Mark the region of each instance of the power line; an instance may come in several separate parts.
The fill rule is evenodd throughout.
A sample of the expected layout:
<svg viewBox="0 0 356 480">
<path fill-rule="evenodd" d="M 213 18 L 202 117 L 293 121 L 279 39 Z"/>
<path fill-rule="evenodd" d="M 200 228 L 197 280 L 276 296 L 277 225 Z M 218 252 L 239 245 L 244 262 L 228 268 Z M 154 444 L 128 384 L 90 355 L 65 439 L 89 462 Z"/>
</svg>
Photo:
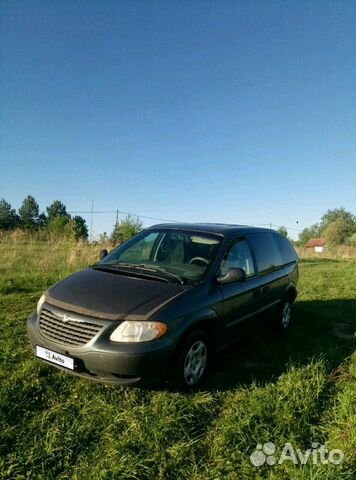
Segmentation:
<svg viewBox="0 0 356 480">
<path fill-rule="evenodd" d="M 291 227 L 284 226 L 282 225 L 278 225 L 272 224 L 270 225 L 278 228 L 280 228 L 285 227 L 287 230 L 291 230 L 300 232 L 304 231 L 302 229 L 298 229 Z"/>
<path fill-rule="evenodd" d="M 123 211 L 118 209 L 114 210 L 96 210 L 98 211 L 93 210 L 93 202 L 92 205 L 92 209 L 85 211 L 68 211 L 68 213 L 73 214 L 85 214 L 90 215 L 91 231 L 92 227 L 93 220 L 92 218 L 94 214 L 116 214 L 116 222 L 117 224 L 119 214 L 124 215 L 130 215 L 141 218 L 151 220 L 173 223 L 185 223 L 178 220 L 175 220 L 157 217 L 152 216 L 142 215 L 138 213 Z M 254 226 L 266 226 L 270 228 L 274 227 L 276 228 L 280 228 L 284 227 L 288 230 L 290 230 L 298 232 L 302 232 L 302 229 L 298 229 L 293 227 L 289 227 L 284 225 L 277 225 L 270 222 L 266 223 L 254 224 Z"/>
<path fill-rule="evenodd" d="M 184 223 L 177 220 L 168 219 L 162 218 L 154 217 L 142 215 L 136 213 L 130 212 L 132 213 L 128 212 L 120 211 L 119 209 L 119 213 L 126 215 L 130 215 L 138 217 L 147 219 L 160 221 L 174 223 Z"/>
<path fill-rule="evenodd" d="M 131 212 L 122 211 L 117 209 L 118 210 L 93 211 L 95 210 L 85 211 L 68 211 L 68 213 L 73 214 L 99 214 L 116 213 L 126 215 L 130 215 L 141 218 L 146 219 L 161 221 L 175 223 L 180 223 L 180 221 L 176 220 L 162 218 L 143 215 L 137 213 Z"/>
</svg>

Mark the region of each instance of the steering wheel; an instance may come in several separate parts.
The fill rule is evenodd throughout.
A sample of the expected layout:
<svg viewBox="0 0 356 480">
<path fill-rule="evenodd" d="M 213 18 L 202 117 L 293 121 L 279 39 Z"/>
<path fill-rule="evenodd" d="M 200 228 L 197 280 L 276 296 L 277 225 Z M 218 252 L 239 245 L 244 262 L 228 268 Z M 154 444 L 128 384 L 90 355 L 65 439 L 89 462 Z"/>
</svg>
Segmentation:
<svg viewBox="0 0 356 480">
<path fill-rule="evenodd" d="M 206 259 L 202 257 L 194 257 L 188 262 L 191 264 L 195 261 L 199 261 L 205 263 L 207 265 L 209 265 L 209 261 Z"/>
</svg>

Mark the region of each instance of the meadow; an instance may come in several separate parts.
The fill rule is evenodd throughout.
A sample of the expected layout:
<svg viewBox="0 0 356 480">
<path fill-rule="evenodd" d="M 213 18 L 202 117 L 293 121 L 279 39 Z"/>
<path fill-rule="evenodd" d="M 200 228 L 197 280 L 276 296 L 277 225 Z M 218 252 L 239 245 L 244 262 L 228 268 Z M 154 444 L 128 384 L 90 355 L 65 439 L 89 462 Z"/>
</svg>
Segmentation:
<svg viewBox="0 0 356 480">
<path fill-rule="evenodd" d="M 26 336 L 26 320 L 43 291 L 56 281 L 96 260 L 101 246 L 93 245 L 2 239 L 0 246 L 0 479 L 79 480 L 145 480 L 306 479 L 342 479 L 353 480 L 356 476 L 356 363 L 355 344 L 356 318 L 356 258 L 306 257 L 300 261 L 299 296 L 294 308 L 293 324 L 285 335 L 278 335 L 268 326 L 253 337 L 237 343 L 217 357 L 209 377 L 198 391 L 191 393 L 174 392 L 164 386 L 147 389 L 106 386 L 73 377 L 36 360 Z M 257 445 L 272 441 L 280 453 L 287 441 L 296 449 L 307 450 L 315 442 L 330 449 L 342 449 L 345 459 L 340 465 L 313 463 L 310 458 L 304 466 L 287 460 L 281 464 L 254 466 L 249 459 Z"/>
</svg>

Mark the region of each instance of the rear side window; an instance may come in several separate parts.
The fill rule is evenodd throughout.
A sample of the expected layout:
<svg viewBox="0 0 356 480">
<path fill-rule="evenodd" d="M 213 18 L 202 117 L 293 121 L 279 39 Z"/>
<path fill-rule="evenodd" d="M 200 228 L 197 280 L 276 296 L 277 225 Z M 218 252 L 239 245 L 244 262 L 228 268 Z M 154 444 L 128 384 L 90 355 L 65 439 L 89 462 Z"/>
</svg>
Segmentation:
<svg viewBox="0 0 356 480">
<path fill-rule="evenodd" d="M 281 254 L 283 264 L 286 264 L 294 262 L 298 260 L 298 257 L 292 245 L 288 239 L 283 236 L 278 234 L 274 234 L 276 240 Z"/>
<path fill-rule="evenodd" d="M 259 273 L 267 273 L 275 268 L 282 265 L 282 261 L 281 254 L 274 235 L 271 233 L 258 233 L 254 234 L 250 234 L 248 238 L 249 242 L 251 245 L 255 255 L 257 264 L 257 268 Z"/>
</svg>

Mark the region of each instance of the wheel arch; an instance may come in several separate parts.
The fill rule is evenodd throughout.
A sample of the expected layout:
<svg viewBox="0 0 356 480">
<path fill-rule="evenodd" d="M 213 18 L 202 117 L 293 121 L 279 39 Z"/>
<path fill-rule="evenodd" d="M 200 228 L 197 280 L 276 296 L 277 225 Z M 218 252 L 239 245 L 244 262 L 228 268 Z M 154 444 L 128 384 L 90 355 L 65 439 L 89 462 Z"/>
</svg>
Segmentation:
<svg viewBox="0 0 356 480">
<path fill-rule="evenodd" d="M 205 331 L 209 338 L 210 347 L 212 347 L 212 350 L 215 350 L 215 346 L 216 334 L 215 336 L 216 328 L 216 323 L 217 313 L 213 311 L 207 311 L 202 314 L 198 316 L 193 320 L 191 321 L 189 325 L 180 332 L 179 338 L 176 345 L 175 351 L 177 352 L 185 340 L 193 331 L 201 329 Z"/>
<path fill-rule="evenodd" d="M 284 300 L 288 300 L 292 303 L 296 300 L 298 292 L 295 284 L 291 282 L 287 287 L 284 294 Z"/>
</svg>

